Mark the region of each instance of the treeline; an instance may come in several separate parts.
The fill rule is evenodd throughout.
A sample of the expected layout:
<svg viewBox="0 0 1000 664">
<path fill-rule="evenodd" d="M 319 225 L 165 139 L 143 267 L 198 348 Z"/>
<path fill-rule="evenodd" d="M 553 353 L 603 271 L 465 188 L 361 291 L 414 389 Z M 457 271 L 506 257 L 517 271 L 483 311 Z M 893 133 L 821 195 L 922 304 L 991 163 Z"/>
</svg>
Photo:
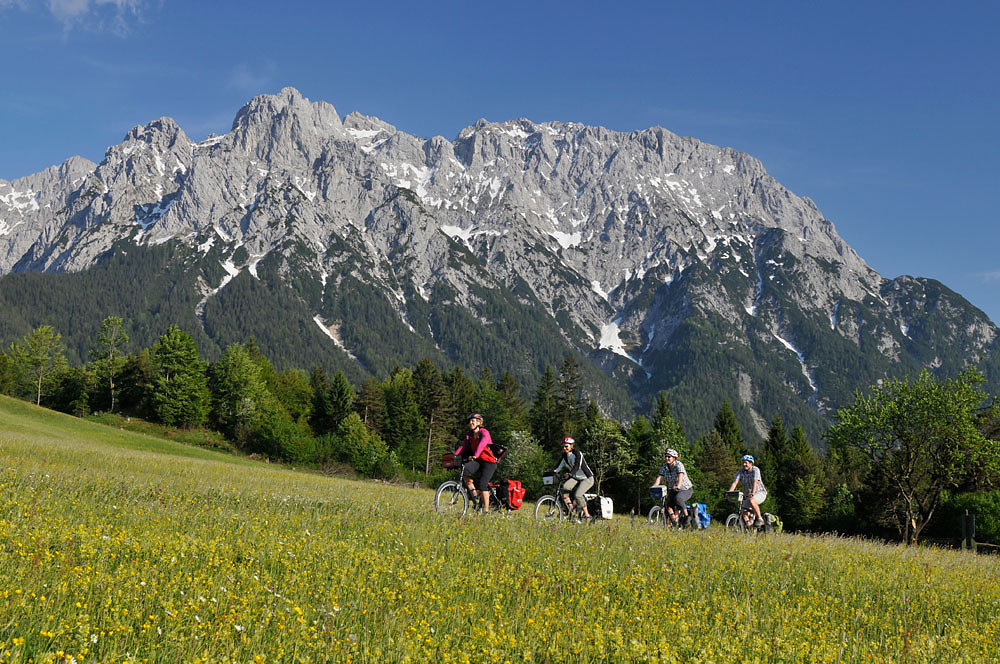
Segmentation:
<svg viewBox="0 0 1000 664">
<path fill-rule="evenodd" d="M 624 424 L 606 416 L 584 392 L 580 363 L 569 353 L 558 368 L 548 367 L 530 396 L 510 373 L 469 375 L 460 365 L 444 370 L 425 358 L 412 367 L 394 367 L 383 380 L 370 378 L 355 387 L 339 370 L 331 376 L 322 368 L 277 370 L 253 340 L 229 345 L 214 363 L 202 361 L 194 337 L 173 325 L 149 347 L 132 351 L 122 318 L 108 317 L 93 342 L 87 363 L 70 366 L 58 331 L 43 325 L 0 353 L 0 392 L 81 417 L 100 412 L 136 417 L 172 427 L 216 430 L 242 452 L 312 467 L 348 466 L 365 477 L 402 478 L 434 486 L 451 472 L 440 469 L 440 455 L 453 450 L 471 412 L 480 412 L 494 439 L 509 449 L 497 476 L 521 479 L 532 498 L 542 493 L 541 474 L 556 465 L 563 436 L 574 436 L 596 474 L 595 491 L 614 497 L 617 511 L 644 516 L 652 504 L 648 491 L 668 446 L 678 450 L 695 486 L 694 501 L 704 503 L 717 521 L 731 510 L 722 493 L 732 481 L 743 453 L 756 455 L 769 495 L 763 510 L 779 516 L 787 529 L 902 536 L 911 541 L 920 533 L 946 533 L 959 510 L 970 508 L 980 515 L 979 539 L 1000 541 L 1000 431 L 997 404 L 979 389 L 983 378 L 974 371 L 940 384 L 924 373 L 917 381 L 890 381 L 842 411 L 821 445 L 809 440 L 802 426 L 787 426 L 781 416 L 774 416 L 765 440 L 758 445 L 746 438 L 728 401 L 721 403 L 709 433 L 689 441 L 663 392 L 656 398 L 651 413 Z M 827 446 L 823 457 L 814 451 Z"/>
</svg>

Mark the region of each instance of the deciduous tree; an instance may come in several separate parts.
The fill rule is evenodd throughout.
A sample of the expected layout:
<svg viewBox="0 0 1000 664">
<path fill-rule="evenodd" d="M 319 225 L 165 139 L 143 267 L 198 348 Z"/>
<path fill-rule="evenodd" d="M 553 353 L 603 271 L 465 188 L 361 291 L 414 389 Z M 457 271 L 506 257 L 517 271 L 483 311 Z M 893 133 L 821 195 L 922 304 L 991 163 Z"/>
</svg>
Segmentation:
<svg viewBox="0 0 1000 664">
<path fill-rule="evenodd" d="M 886 498 L 889 514 L 907 543 L 914 543 L 940 504 L 943 491 L 960 485 L 983 468 L 1000 466 L 1000 442 L 986 437 L 978 427 L 979 413 L 988 396 L 980 388 L 985 378 L 973 367 L 956 378 L 940 381 L 925 370 L 916 378 L 890 379 L 880 386 L 874 386 L 866 393 L 857 393 L 853 405 L 839 410 L 834 424 L 827 433 L 830 445 L 859 451 L 868 459 L 873 473 L 882 476 L 890 493 Z"/>
</svg>

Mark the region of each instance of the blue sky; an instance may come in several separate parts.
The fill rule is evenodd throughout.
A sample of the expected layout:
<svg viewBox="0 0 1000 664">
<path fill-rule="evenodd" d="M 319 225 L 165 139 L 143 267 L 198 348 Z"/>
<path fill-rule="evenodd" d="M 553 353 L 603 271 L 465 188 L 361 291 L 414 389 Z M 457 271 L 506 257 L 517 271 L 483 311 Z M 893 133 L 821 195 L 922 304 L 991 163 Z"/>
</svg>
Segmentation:
<svg viewBox="0 0 1000 664">
<path fill-rule="evenodd" d="M 228 131 L 235 113 L 250 97 L 292 85 L 310 99 L 330 101 L 342 115 L 355 110 L 377 116 L 412 134 L 451 137 L 480 118 L 576 121 L 626 131 L 656 126 L 752 154 L 791 191 L 812 198 L 859 254 L 884 276 L 910 275 L 937 278 L 1000 322 L 1000 220 L 992 197 L 998 189 L 1000 132 L 999 46 L 992 32 L 1000 22 L 1000 2 L 628 2 L 374 2 L 362 3 L 159 0 L 0 0 L 0 178 L 8 180 L 34 173 L 77 154 L 96 161 L 132 127 L 169 115 L 194 139 Z"/>
</svg>

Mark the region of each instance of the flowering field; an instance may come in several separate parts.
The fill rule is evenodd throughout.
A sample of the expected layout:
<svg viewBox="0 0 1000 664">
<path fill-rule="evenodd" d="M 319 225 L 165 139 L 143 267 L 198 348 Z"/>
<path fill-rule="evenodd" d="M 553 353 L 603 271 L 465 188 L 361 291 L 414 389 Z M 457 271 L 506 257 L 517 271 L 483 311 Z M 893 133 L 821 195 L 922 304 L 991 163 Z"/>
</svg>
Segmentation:
<svg viewBox="0 0 1000 664">
<path fill-rule="evenodd" d="M 528 506 L 509 517 L 443 518 L 433 513 L 431 491 L 328 478 L 254 463 L 98 426 L 0 398 L 0 662 L 287 662 L 546 662 L 638 661 L 663 662 L 981 662 L 995 658 L 1000 628 L 1000 563 L 992 557 L 923 549 L 908 550 L 848 540 L 783 536 L 753 540 L 714 530 L 707 533 L 665 533 L 623 516 L 600 526 L 534 523 Z"/>
</svg>

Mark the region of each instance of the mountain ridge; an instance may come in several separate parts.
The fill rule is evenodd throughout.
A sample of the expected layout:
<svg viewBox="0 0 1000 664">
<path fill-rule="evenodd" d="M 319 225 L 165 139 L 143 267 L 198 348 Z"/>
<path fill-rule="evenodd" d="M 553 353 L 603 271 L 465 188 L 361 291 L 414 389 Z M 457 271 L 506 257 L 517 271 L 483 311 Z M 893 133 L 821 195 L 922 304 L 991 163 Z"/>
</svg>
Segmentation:
<svg viewBox="0 0 1000 664">
<path fill-rule="evenodd" d="M 743 421 L 756 430 L 782 408 L 826 418 L 867 380 L 927 368 L 944 372 L 985 359 L 988 377 L 994 381 L 998 330 L 983 313 L 933 280 L 881 277 L 843 240 L 813 202 L 782 187 L 756 158 L 658 128 L 623 133 L 576 123 L 478 120 L 449 141 L 442 137 L 416 138 L 377 118 L 353 112 L 341 119 L 333 105 L 307 100 L 291 87 L 273 95 L 258 95 L 237 112 L 230 133 L 195 143 L 168 117 L 131 129 L 97 166 L 81 159 L 10 183 L 0 182 L 0 274 L 86 272 L 125 247 L 184 246 L 195 272 L 196 318 L 204 331 L 208 306 L 240 275 L 293 291 L 311 315 L 308 320 L 336 349 L 371 373 L 382 362 L 358 357 L 401 356 L 394 343 L 422 347 L 452 362 L 462 335 L 440 329 L 443 312 L 467 312 L 466 334 L 490 336 L 499 321 L 482 315 L 500 297 L 503 315 L 540 321 L 536 335 L 559 336 L 558 347 L 587 358 L 642 405 L 661 389 L 679 398 L 708 377 L 725 385 L 714 391 L 744 405 Z M 527 383 L 540 368 L 527 338 L 520 373 Z M 363 336 L 379 327 L 399 328 L 369 350 Z M 382 313 L 350 313 L 345 301 L 366 299 Z M 487 348 L 460 353 L 477 366 L 489 366 Z M 601 404 L 622 403 L 601 393 L 615 389 L 607 383 L 592 395 Z M 720 366 L 708 348 L 696 349 L 713 338 Z M 823 347 L 837 347 L 842 358 L 828 357 Z M 843 364 L 852 367 L 847 377 L 837 375 Z"/>
</svg>

